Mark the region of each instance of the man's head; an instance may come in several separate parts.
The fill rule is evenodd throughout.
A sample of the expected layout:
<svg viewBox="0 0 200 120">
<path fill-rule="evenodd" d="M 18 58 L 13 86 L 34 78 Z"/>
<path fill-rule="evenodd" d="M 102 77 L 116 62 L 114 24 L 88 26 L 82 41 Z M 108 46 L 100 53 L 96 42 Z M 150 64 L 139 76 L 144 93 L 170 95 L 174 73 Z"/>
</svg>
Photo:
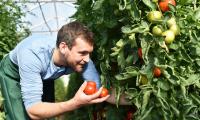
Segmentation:
<svg viewBox="0 0 200 120">
<path fill-rule="evenodd" d="M 59 30 L 57 38 L 57 42 L 56 45 L 59 50 L 61 54 L 62 65 L 69 66 L 75 70 L 75 71 L 80 72 L 83 70 L 83 66 L 89 61 L 90 55 L 90 54 L 93 50 L 93 33 L 89 31 L 87 27 L 78 22 L 72 22 L 66 25 L 65 25 Z"/>
<path fill-rule="evenodd" d="M 68 46 L 71 49 L 74 44 L 74 43 L 76 39 L 76 38 L 80 37 L 90 44 L 93 45 L 94 41 L 93 43 L 93 33 L 85 26 L 79 22 L 75 21 L 73 22 L 72 22 L 63 26 L 62 27 L 58 32 L 56 46 L 59 47 L 59 45 L 61 42 L 65 42 Z"/>
</svg>

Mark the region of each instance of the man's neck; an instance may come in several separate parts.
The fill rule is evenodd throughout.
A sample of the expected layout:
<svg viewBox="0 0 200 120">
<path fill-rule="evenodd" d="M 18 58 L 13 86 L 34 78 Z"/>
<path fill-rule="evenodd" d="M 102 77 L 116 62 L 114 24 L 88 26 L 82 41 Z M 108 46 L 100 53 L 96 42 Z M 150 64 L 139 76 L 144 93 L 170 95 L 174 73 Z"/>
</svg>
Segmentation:
<svg viewBox="0 0 200 120">
<path fill-rule="evenodd" d="M 58 48 L 55 48 L 53 52 L 53 61 L 55 65 L 60 67 L 61 66 L 67 66 L 65 64 L 63 55 L 61 54 Z"/>
</svg>

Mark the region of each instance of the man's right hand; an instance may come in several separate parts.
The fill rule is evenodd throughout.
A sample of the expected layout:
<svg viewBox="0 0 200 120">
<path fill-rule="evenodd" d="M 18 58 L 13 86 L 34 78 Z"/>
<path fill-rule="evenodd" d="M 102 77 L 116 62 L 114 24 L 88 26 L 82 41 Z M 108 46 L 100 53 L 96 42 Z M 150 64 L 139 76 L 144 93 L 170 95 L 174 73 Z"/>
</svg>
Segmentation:
<svg viewBox="0 0 200 120">
<path fill-rule="evenodd" d="M 100 103 L 108 99 L 110 95 L 108 95 L 105 97 L 99 98 L 101 97 L 99 97 L 102 91 L 103 87 L 102 87 L 95 93 L 91 95 L 87 95 L 83 92 L 87 84 L 86 80 L 81 86 L 75 95 L 72 99 L 75 103 L 77 106 L 78 107 L 82 107 L 80 106 L 86 105 L 98 103 Z"/>
</svg>

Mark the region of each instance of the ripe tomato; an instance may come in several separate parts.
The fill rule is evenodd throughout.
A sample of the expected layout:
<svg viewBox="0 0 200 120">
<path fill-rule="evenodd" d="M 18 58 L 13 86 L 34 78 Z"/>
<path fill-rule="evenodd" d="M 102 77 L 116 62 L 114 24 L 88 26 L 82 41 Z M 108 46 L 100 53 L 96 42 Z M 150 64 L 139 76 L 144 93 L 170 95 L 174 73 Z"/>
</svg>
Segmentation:
<svg viewBox="0 0 200 120">
<path fill-rule="evenodd" d="M 159 11 L 152 11 L 148 13 L 147 17 L 150 22 L 155 22 L 161 20 L 162 16 L 162 13 Z"/>
<path fill-rule="evenodd" d="M 175 35 L 173 31 L 169 30 L 166 31 L 161 34 L 164 36 L 165 36 L 165 43 L 169 44 L 173 42 L 175 38 Z"/>
<path fill-rule="evenodd" d="M 156 67 L 153 69 L 153 73 L 154 77 L 160 77 L 161 76 L 161 72 L 160 68 Z"/>
<path fill-rule="evenodd" d="M 101 98 L 107 96 L 109 93 L 107 89 L 105 88 L 104 87 L 99 97 Z"/>
<path fill-rule="evenodd" d="M 165 12 L 169 10 L 169 4 L 170 4 L 174 6 L 176 6 L 176 4 L 175 0 L 162 0 L 159 2 L 159 6 L 162 11 Z"/>
<path fill-rule="evenodd" d="M 87 85 L 94 86 L 96 89 L 96 83 L 93 81 L 87 81 Z"/>
<path fill-rule="evenodd" d="M 95 93 L 96 91 L 96 83 L 92 81 L 88 81 L 86 86 L 84 90 L 84 93 L 88 95 L 91 95 Z"/>
<path fill-rule="evenodd" d="M 154 26 L 152 30 L 152 33 L 157 36 L 158 36 L 162 35 L 162 31 L 161 28 L 157 27 L 159 26 Z"/>
<path fill-rule="evenodd" d="M 141 60 L 142 58 L 142 48 L 138 48 L 138 55 Z"/>
</svg>

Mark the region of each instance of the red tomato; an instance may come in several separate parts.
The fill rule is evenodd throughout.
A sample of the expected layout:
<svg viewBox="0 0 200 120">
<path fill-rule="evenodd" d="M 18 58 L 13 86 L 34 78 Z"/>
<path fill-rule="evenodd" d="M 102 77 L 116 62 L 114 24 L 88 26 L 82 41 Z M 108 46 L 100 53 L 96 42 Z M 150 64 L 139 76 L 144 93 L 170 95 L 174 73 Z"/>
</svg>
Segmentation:
<svg viewBox="0 0 200 120">
<path fill-rule="evenodd" d="M 156 67 L 155 67 L 153 71 L 154 77 L 160 77 L 161 73 L 161 72 L 160 68 Z"/>
<path fill-rule="evenodd" d="M 133 114 L 133 112 L 132 111 L 128 111 L 126 120 L 132 120 Z"/>
<path fill-rule="evenodd" d="M 87 81 L 87 85 L 90 85 L 95 87 L 96 89 L 96 82 L 92 81 Z"/>
<path fill-rule="evenodd" d="M 92 81 L 88 81 L 86 86 L 84 90 L 84 93 L 88 95 L 91 95 L 95 93 L 96 91 L 96 83 Z"/>
<path fill-rule="evenodd" d="M 141 60 L 142 58 L 142 48 L 138 48 L 138 55 Z"/>
<path fill-rule="evenodd" d="M 176 6 L 176 4 L 175 0 L 162 0 L 159 2 L 159 6 L 162 11 L 165 12 L 169 10 L 169 5 L 167 4 L 170 4 L 174 6 Z"/>
<path fill-rule="evenodd" d="M 109 93 L 109 91 L 105 88 L 104 87 L 99 97 L 101 98 L 107 96 Z"/>
</svg>

